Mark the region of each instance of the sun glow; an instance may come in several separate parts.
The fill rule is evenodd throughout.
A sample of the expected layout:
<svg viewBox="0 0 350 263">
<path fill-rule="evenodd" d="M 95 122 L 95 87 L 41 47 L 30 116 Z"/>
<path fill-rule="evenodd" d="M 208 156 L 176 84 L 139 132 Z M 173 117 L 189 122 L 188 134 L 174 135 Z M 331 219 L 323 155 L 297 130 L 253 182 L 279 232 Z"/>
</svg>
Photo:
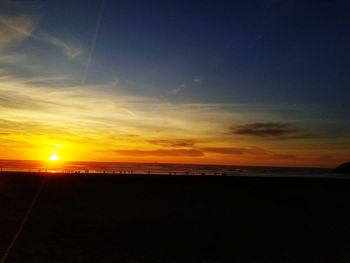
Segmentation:
<svg viewBox="0 0 350 263">
<path fill-rule="evenodd" d="M 59 161 L 60 158 L 59 158 L 58 154 L 54 154 L 56 153 L 52 154 L 51 154 L 49 158 L 50 161 Z"/>
</svg>

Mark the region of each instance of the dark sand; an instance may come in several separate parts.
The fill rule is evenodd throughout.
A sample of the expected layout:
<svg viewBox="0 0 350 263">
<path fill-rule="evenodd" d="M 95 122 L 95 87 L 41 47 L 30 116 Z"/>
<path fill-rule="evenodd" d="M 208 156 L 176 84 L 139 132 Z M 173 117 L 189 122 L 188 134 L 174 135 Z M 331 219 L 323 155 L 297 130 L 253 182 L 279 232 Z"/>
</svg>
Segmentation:
<svg viewBox="0 0 350 263">
<path fill-rule="evenodd" d="M 333 262 L 350 262 L 350 179 L 267 178 L 144 176 L 86 176 L 82 175 L 60 176 L 54 175 L 47 177 L 43 191 L 7 261 L 19 263 L 76 262 L 276 262 Z M 3 254 L 41 182 L 43 175 L 0 174 L 0 253 Z"/>
</svg>

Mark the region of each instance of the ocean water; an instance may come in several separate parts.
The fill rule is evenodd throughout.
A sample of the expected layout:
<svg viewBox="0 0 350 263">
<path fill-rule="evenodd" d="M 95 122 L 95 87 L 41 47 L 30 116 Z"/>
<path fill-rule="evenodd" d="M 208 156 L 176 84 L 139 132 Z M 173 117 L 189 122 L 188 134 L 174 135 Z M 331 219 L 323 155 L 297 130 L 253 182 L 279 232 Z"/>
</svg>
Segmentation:
<svg viewBox="0 0 350 263">
<path fill-rule="evenodd" d="M 108 162 L 63 162 L 51 163 L 39 161 L 9 160 L 0 160 L 0 167 L 1 171 L 46 172 L 68 172 L 72 173 L 77 172 L 83 173 L 85 172 L 94 173 L 117 174 L 141 174 L 178 175 L 198 175 L 221 176 L 239 176 L 294 177 L 338 177 L 333 173 L 332 169 L 316 168 L 301 168 L 279 167 L 264 167 L 242 166 L 220 165 L 205 165 L 183 164 L 149 163 L 130 163 Z"/>
</svg>

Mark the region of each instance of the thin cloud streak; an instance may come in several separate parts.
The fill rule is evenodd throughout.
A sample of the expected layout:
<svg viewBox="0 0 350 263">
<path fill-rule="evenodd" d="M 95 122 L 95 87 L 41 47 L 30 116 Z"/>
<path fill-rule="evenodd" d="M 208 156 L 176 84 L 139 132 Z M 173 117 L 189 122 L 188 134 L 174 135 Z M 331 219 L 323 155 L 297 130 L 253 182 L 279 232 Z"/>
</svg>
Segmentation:
<svg viewBox="0 0 350 263">
<path fill-rule="evenodd" d="M 195 143 L 195 140 L 191 139 L 159 139 L 155 140 L 149 140 L 148 142 L 152 144 L 161 146 L 170 147 L 193 147 Z"/>
<path fill-rule="evenodd" d="M 230 155 L 242 155 L 246 154 L 253 155 L 265 155 L 270 154 L 270 151 L 265 150 L 257 147 L 244 148 L 230 147 L 204 147 L 206 148 L 201 148 L 202 151 L 207 152 L 215 153 L 219 154 Z"/>
<path fill-rule="evenodd" d="M 204 153 L 198 150 L 190 149 L 168 149 L 170 150 L 162 149 L 156 149 L 154 150 L 114 150 L 113 152 L 117 154 L 126 156 L 135 157 L 149 157 L 147 156 L 156 157 L 170 156 L 177 157 L 181 156 L 190 157 L 200 157 L 204 156 Z"/>
<path fill-rule="evenodd" d="M 257 137 L 265 138 L 278 139 L 298 139 L 313 138 L 317 138 L 318 135 L 308 132 L 302 130 L 290 124 L 281 122 L 253 122 L 255 123 L 250 123 L 231 127 L 230 130 L 231 133 L 237 135 Z"/>
<path fill-rule="evenodd" d="M 262 137 L 278 137 L 288 135 L 296 132 L 296 130 L 289 125 L 284 123 L 278 123 L 262 122 L 258 122 L 256 123 L 252 123 L 241 125 L 234 127 L 231 128 L 233 133 L 235 134 L 242 135 L 248 135 Z"/>
<path fill-rule="evenodd" d="M 35 34 L 34 33 L 37 27 L 37 18 L 33 15 L 26 15 L 0 15 L 0 51 L 4 52 L 5 50 L 9 50 L 14 48 L 18 44 L 28 38 L 31 38 L 51 45 L 55 47 L 60 49 L 65 56 L 70 59 L 76 59 L 84 54 L 84 50 L 81 44 L 76 41 L 66 41 L 58 38 L 48 33 L 41 31 Z M 17 54 L 13 53 L 2 54 L 0 62 L 10 64 L 19 64 L 23 62 L 24 55 Z"/>
<path fill-rule="evenodd" d="M 7 65 L 17 65 L 22 64 L 26 62 L 27 56 L 21 54 L 10 52 L 9 53 L 5 53 L 1 54 L 0 59 L 0 64 Z"/>
<path fill-rule="evenodd" d="M 84 84 L 86 80 L 92 60 L 93 55 L 97 41 L 100 29 L 101 24 L 103 19 L 105 4 L 105 0 L 101 0 L 101 3 L 98 16 L 94 33 L 92 42 L 90 48 L 89 52 L 88 57 L 87 63 L 82 76 L 81 83 L 82 84 Z"/>
<path fill-rule="evenodd" d="M 64 41 L 54 36 L 44 32 L 41 32 L 37 35 L 38 39 L 39 39 L 48 43 L 62 50 L 63 54 L 68 58 L 71 59 L 75 59 L 82 56 L 84 53 L 84 49 L 83 49 L 81 44 L 74 43 L 72 42 Z"/>
<path fill-rule="evenodd" d="M 13 48 L 13 46 L 27 38 L 32 34 L 35 29 L 36 25 L 36 20 L 33 16 L 29 15 L 14 15 L 10 16 L 2 15 L 0 17 L 0 51 L 4 49 Z"/>
<path fill-rule="evenodd" d="M 64 120 L 64 125 L 72 125 L 72 128 L 78 126 L 98 130 L 107 127 L 120 130 L 131 131 L 128 133 L 135 133 L 135 129 L 144 132 L 148 134 L 155 130 L 164 132 L 172 130 L 177 133 L 190 129 L 194 132 L 197 128 L 189 125 L 206 107 L 204 106 L 201 111 L 197 112 L 199 106 L 186 105 L 180 108 L 176 105 L 160 104 L 151 99 L 123 94 L 105 92 L 104 89 L 108 88 L 108 84 L 95 86 L 71 86 L 58 89 L 55 84 L 49 85 L 50 77 L 39 77 L 31 79 L 22 79 L 9 74 L 1 74 L 0 93 L 1 101 L 1 113 L 4 118 L 28 121 L 37 121 L 52 125 L 59 120 Z M 163 112 L 164 116 L 159 116 L 159 111 Z M 80 125 L 76 125 L 76 120 L 80 120 Z M 202 121 L 198 119 L 195 121 L 199 124 Z M 178 109 L 175 115 L 173 109 Z M 187 116 L 185 120 L 181 116 Z M 201 133 L 199 128 L 197 135 Z M 205 126 L 206 121 L 202 120 Z M 88 127 L 89 123 L 93 126 Z"/>
</svg>

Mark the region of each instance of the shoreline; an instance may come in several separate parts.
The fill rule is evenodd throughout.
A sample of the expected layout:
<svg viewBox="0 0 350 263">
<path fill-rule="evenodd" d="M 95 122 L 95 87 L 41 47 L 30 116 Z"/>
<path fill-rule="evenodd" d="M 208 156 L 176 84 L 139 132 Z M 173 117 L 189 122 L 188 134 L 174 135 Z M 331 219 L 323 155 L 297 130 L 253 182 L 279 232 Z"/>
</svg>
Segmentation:
<svg viewBox="0 0 350 263">
<path fill-rule="evenodd" d="M 269 174 L 265 174 L 255 175 L 257 174 L 249 175 L 250 174 L 242 175 L 212 174 L 198 173 L 196 174 L 184 173 L 131 173 L 133 172 L 128 173 L 98 172 L 81 172 L 75 171 L 71 172 L 41 171 L 0 171 L 0 175 L 12 175 L 21 176 L 19 175 L 36 176 L 59 177 L 65 176 L 70 177 L 70 176 L 81 177 L 136 177 L 151 177 L 155 178 L 172 177 L 192 178 L 205 177 L 214 177 L 245 178 L 264 178 L 297 179 L 339 179 L 350 180 L 350 175 L 343 173 L 335 173 L 323 175 L 311 174 L 313 175 L 283 174 L 273 173 Z"/>
</svg>

